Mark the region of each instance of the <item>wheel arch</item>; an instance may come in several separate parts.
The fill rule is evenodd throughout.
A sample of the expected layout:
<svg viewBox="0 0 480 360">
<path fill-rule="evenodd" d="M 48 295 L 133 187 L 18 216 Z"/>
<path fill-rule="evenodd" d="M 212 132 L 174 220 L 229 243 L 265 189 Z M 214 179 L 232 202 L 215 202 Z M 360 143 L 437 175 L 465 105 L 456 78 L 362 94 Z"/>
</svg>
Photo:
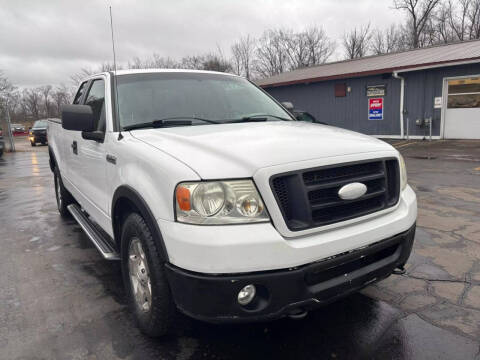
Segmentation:
<svg viewBox="0 0 480 360">
<path fill-rule="evenodd" d="M 56 166 L 57 166 L 56 161 L 55 155 L 52 148 L 49 146 L 48 145 L 49 159 L 49 165 L 52 172 L 53 172 Z"/>
<path fill-rule="evenodd" d="M 162 261 L 167 263 L 168 259 L 168 254 L 166 248 L 160 229 L 156 220 L 147 203 L 137 191 L 128 185 L 122 185 L 114 191 L 111 210 L 112 225 L 115 242 L 119 250 L 121 250 L 121 227 L 124 219 L 132 212 L 137 212 L 144 219 L 153 235 L 156 244 Z"/>
</svg>

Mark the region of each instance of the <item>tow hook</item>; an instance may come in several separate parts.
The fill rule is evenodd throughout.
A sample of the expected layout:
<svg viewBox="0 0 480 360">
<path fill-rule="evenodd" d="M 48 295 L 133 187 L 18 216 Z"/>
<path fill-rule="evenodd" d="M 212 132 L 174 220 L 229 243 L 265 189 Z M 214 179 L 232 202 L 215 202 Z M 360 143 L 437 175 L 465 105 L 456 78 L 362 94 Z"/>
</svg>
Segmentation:
<svg viewBox="0 0 480 360">
<path fill-rule="evenodd" d="M 402 275 L 406 273 L 406 271 L 404 267 L 405 266 L 401 266 L 397 267 L 397 268 L 393 270 L 393 274 L 398 275 Z"/>
<path fill-rule="evenodd" d="M 301 308 L 297 308 L 288 313 L 287 317 L 288 316 L 291 319 L 295 320 L 299 320 L 303 319 L 308 315 L 308 311 L 305 310 Z"/>
</svg>

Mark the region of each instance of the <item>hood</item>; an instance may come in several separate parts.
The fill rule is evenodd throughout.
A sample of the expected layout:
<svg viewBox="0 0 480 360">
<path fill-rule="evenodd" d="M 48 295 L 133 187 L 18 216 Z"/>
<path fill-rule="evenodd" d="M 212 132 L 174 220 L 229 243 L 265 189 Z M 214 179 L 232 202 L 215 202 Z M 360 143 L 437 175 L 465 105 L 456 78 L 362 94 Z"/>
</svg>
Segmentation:
<svg viewBox="0 0 480 360">
<path fill-rule="evenodd" d="M 369 136 L 330 126 L 300 122 L 272 121 L 274 122 L 248 123 L 192 126 L 158 129 L 144 129 L 130 131 L 133 136 L 182 161 L 198 173 L 201 178 L 208 179 L 251 177 L 258 169 L 276 165 L 335 156 L 379 151 L 392 150 L 390 145 L 382 141 Z"/>
</svg>

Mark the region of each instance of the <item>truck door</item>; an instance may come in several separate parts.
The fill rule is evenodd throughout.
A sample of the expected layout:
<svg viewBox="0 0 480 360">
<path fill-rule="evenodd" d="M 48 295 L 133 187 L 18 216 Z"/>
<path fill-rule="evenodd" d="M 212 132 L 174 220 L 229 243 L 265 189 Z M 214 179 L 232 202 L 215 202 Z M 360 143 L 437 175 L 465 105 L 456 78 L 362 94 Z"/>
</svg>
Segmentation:
<svg viewBox="0 0 480 360">
<path fill-rule="evenodd" d="M 71 181 L 75 186 L 78 193 L 76 197 L 84 209 L 100 224 L 108 223 L 106 171 L 106 153 L 104 141 L 89 140 L 83 138 L 81 132 L 75 132 L 72 139 L 72 155 L 75 165 L 70 168 Z M 105 79 L 103 77 L 92 80 L 89 84 L 88 90 L 83 100 L 83 104 L 88 105 L 92 108 L 96 130 L 105 133 L 106 129 L 105 94 Z"/>
<path fill-rule="evenodd" d="M 64 183 L 68 190 L 76 197 L 76 183 L 74 180 L 73 175 L 77 172 L 76 170 L 80 165 L 79 159 L 77 155 L 78 153 L 77 147 L 79 134 L 77 131 L 62 129 L 61 137 L 63 158 L 61 162 L 60 168 Z M 84 97 L 88 87 L 88 81 L 85 81 L 80 85 L 73 101 L 73 104 L 83 104 Z"/>
</svg>

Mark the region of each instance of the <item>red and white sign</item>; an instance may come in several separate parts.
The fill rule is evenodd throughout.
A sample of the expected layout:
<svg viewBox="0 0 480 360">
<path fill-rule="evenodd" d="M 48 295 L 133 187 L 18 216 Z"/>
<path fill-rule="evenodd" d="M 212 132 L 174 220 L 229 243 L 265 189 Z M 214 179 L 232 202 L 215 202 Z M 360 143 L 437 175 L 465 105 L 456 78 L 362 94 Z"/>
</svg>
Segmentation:
<svg viewBox="0 0 480 360">
<path fill-rule="evenodd" d="M 367 100 L 369 100 L 368 119 L 371 120 L 383 120 L 383 98 L 371 98 Z"/>
</svg>

